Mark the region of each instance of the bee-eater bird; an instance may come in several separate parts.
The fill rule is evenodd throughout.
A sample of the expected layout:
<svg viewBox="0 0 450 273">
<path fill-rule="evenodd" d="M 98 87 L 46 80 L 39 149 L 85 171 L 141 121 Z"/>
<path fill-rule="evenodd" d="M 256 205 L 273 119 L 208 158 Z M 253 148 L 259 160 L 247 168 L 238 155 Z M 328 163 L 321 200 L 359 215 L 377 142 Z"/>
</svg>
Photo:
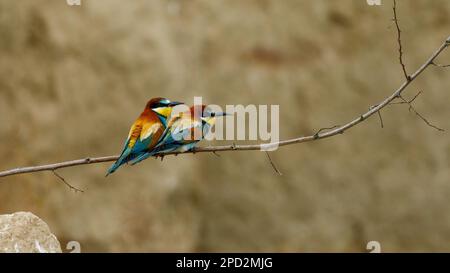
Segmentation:
<svg viewBox="0 0 450 273">
<path fill-rule="evenodd" d="M 134 165 L 147 158 L 154 155 L 157 156 L 164 156 L 165 153 L 174 152 L 182 152 L 191 151 L 209 132 L 214 125 L 217 117 L 227 115 L 226 113 L 220 112 L 213 112 L 204 105 L 199 105 L 197 106 L 193 106 L 186 112 L 182 112 L 175 116 L 171 117 L 160 141 L 152 150 L 132 160 L 130 165 Z M 195 107 L 197 107 L 198 113 L 197 112 Z"/>
<path fill-rule="evenodd" d="M 122 165 L 132 160 L 153 149 L 159 142 L 165 131 L 167 124 L 167 120 L 171 114 L 173 106 L 183 104 L 179 102 L 173 102 L 165 98 L 152 98 L 146 105 L 144 110 L 131 127 L 123 148 L 121 155 L 108 171 L 106 176 L 114 172 Z"/>
</svg>

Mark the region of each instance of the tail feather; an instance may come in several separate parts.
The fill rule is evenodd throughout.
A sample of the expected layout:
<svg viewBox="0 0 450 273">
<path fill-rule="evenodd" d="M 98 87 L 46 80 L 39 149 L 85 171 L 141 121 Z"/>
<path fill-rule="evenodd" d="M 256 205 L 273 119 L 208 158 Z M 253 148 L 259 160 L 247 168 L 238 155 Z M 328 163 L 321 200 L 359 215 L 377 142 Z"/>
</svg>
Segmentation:
<svg viewBox="0 0 450 273">
<path fill-rule="evenodd" d="M 155 154 L 152 152 L 146 152 L 144 153 L 143 153 L 131 160 L 130 163 L 132 166 L 135 165 L 140 162 L 144 160 L 153 155 Z"/>
<path fill-rule="evenodd" d="M 124 164 L 124 163 L 122 158 L 119 158 L 109 169 L 107 172 L 106 177 L 115 172 L 120 166 Z"/>
<path fill-rule="evenodd" d="M 122 165 L 126 163 L 130 160 L 130 156 L 131 156 L 128 151 L 125 151 L 110 168 L 107 172 L 106 177 L 113 173 Z"/>
</svg>

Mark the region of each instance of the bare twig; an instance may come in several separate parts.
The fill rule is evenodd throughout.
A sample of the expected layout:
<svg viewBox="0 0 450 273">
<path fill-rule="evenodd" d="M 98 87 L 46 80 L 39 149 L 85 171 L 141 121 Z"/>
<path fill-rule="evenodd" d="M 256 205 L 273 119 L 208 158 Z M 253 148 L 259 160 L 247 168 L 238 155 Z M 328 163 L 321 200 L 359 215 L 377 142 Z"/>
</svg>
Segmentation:
<svg viewBox="0 0 450 273">
<path fill-rule="evenodd" d="M 393 11 L 394 17 L 393 19 L 395 23 L 397 31 L 397 37 L 399 56 L 399 61 L 404 75 L 407 81 L 411 81 L 411 77 L 407 73 L 403 58 L 403 50 L 401 36 L 401 28 L 400 30 L 397 14 L 396 4 L 396 0 L 393 0 Z M 408 101 L 403 98 L 400 93 L 397 97 L 403 101 L 399 103 L 394 102 L 389 104 L 405 104 L 405 103 L 409 105 L 409 111 L 412 111 L 429 126 L 435 129 L 440 131 L 444 131 L 443 129 L 436 126 L 431 123 L 422 115 L 415 109 L 412 103 L 421 93 L 420 90 L 412 99 Z M 447 67 L 445 66 L 436 64 L 433 59 L 429 64 L 434 66 Z M 381 120 L 381 116 L 379 112 L 380 121 Z M 448 46 L 448 39 L 446 43 Z"/>
<path fill-rule="evenodd" d="M 319 134 L 324 131 L 327 130 L 331 130 L 339 127 L 339 125 L 335 125 L 331 127 L 327 127 L 321 128 L 314 134 L 314 136 L 317 140 L 319 138 Z"/>
<path fill-rule="evenodd" d="M 433 65 L 437 67 L 446 68 L 450 67 L 450 65 L 445 65 L 433 62 L 434 63 L 430 63 Z"/>
<path fill-rule="evenodd" d="M 416 110 L 412 104 L 412 103 L 415 99 L 420 93 L 420 91 L 412 100 L 408 101 L 404 99 L 404 98 L 400 96 L 401 101 L 409 105 L 409 109 L 410 113 L 411 111 L 415 113 L 415 115 L 421 119 L 429 126 L 439 131 L 445 131 L 445 130 L 441 128 L 434 125 L 430 122 L 421 114 Z"/>
<path fill-rule="evenodd" d="M 268 151 L 266 151 L 266 154 L 271 165 L 274 170 L 278 175 L 282 176 L 282 174 L 276 166 L 273 161 Z"/>
<path fill-rule="evenodd" d="M 394 17 L 393 20 L 395 24 L 397 31 L 397 37 L 399 56 L 399 61 L 404 75 L 407 81 L 409 81 L 411 80 L 411 76 L 409 76 L 406 70 L 406 67 L 403 60 L 403 50 L 401 38 L 401 31 L 398 20 L 397 15 L 396 0 L 393 0 L 393 13 Z"/>
<path fill-rule="evenodd" d="M 406 100 L 401 96 L 398 97 L 403 101 L 397 102 L 392 102 L 388 104 L 390 105 L 405 104 L 409 104 L 413 103 L 418 96 L 423 92 L 421 91 L 419 91 L 413 98 L 409 100 Z"/>
<path fill-rule="evenodd" d="M 67 186 L 75 192 L 79 192 L 83 193 L 84 191 L 73 186 L 69 183 L 60 175 L 55 171 L 57 170 L 51 170 L 54 175 Z"/>
<path fill-rule="evenodd" d="M 378 113 L 379 121 L 380 119 L 380 124 L 381 128 L 384 128 L 384 123 L 382 118 L 381 113 L 380 111 L 376 112 Z"/>
<path fill-rule="evenodd" d="M 418 96 L 422 94 L 422 91 L 419 91 L 413 98 L 408 101 L 405 102 L 409 104 L 410 104 L 414 102 Z M 400 96 L 403 101 L 404 103 L 405 101 L 405 99 L 404 98 Z"/>
<path fill-rule="evenodd" d="M 445 131 L 445 130 L 435 125 L 434 125 L 420 113 L 417 111 L 413 105 L 413 103 L 420 94 L 422 94 L 422 91 L 419 91 L 412 99 L 408 100 L 407 100 L 402 96 L 400 95 L 398 98 L 402 101 L 398 102 L 392 102 L 388 104 L 391 105 L 395 105 L 404 104 L 408 104 L 409 106 L 408 110 L 411 112 L 412 112 L 430 127 L 431 127 L 439 131 Z"/>
<path fill-rule="evenodd" d="M 382 129 L 384 128 L 384 124 L 383 119 L 381 113 L 381 111 L 376 112 L 378 113 L 379 121 L 380 121 L 380 125 Z M 370 110 L 378 105 L 373 105 L 375 106 L 372 106 L 368 109 Z"/>
<path fill-rule="evenodd" d="M 89 158 L 81 159 L 63 162 L 45 165 L 39 166 L 28 167 L 16 168 L 8 171 L 0 172 L 0 177 L 10 176 L 18 174 L 38 172 L 45 171 L 52 171 L 64 168 L 82 165 L 92 164 L 105 162 L 109 162 L 117 160 L 119 156 L 105 156 L 107 157 Z"/>
</svg>

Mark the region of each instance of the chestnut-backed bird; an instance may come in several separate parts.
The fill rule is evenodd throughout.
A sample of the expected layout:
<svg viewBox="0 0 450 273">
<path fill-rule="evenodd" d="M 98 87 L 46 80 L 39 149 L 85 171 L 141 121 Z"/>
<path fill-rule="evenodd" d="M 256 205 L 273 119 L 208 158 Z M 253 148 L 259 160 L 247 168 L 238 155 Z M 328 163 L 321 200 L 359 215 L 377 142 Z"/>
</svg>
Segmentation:
<svg viewBox="0 0 450 273">
<path fill-rule="evenodd" d="M 191 151 L 209 132 L 214 125 L 217 117 L 227 115 L 226 113 L 220 112 L 213 112 L 204 105 L 200 105 L 196 106 L 192 106 L 188 111 L 179 113 L 171 117 L 160 141 L 152 150 L 137 157 L 131 161 L 132 165 L 136 164 L 145 159 L 151 156 L 164 156 L 164 154 L 171 152 L 182 152 Z"/>
<path fill-rule="evenodd" d="M 116 162 L 109 169 L 106 176 L 114 172 L 122 165 L 152 150 L 159 142 L 165 131 L 167 125 L 167 121 L 170 116 L 172 111 L 172 107 L 181 104 L 180 102 L 173 102 L 165 98 L 152 98 L 146 105 L 144 110 L 136 120 L 131 127 L 123 148 L 122 152 Z"/>
</svg>

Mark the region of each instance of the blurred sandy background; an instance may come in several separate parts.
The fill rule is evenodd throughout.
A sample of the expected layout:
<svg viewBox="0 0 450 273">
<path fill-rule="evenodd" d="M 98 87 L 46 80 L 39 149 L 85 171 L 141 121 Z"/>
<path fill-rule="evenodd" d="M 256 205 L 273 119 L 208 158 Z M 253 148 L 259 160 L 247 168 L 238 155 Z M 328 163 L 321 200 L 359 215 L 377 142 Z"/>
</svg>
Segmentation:
<svg viewBox="0 0 450 273">
<path fill-rule="evenodd" d="M 349 121 L 387 95 L 403 81 L 397 58 L 396 34 L 391 22 L 391 1 L 383 0 L 383 6 L 367 6 L 366 1 L 234 0 L 227 1 L 187 0 L 148 1 L 82 0 L 82 7 L 70 7 L 62 0 L 0 0 L 0 170 L 26 165 L 49 163 L 86 157 L 118 154 L 129 127 L 150 97 L 163 96 L 191 103 L 194 95 L 203 96 L 206 103 L 225 104 L 280 104 L 282 139 L 313 133 L 317 129 Z M 74 194 L 49 172 L 0 179 L 0 214 L 29 210 L 45 220 L 63 244 L 72 240 L 80 241 L 83 251 L 139 251 L 364 251 L 368 241 L 379 240 L 383 251 L 450 251 L 450 139 L 448 133 L 440 133 L 428 127 L 405 107 L 399 106 L 382 111 L 386 128 L 381 129 L 375 117 L 340 136 L 318 142 L 285 147 L 273 153 L 272 157 L 284 175 L 277 176 L 262 152 L 221 153 L 220 158 L 208 153 L 167 158 L 162 162 L 150 159 L 135 167 L 125 167 L 107 179 L 103 177 L 109 164 L 83 166 L 58 171 L 71 183 L 85 190 L 84 194 Z M 450 33 L 450 2 L 433 0 L 399 1 L 399 14 L 409 72 L 418 67 Z M 408 89 L 404 96 L 411 97 L 420 89 L 425 93 L 416 102 L 417 109 L 435 123 L 449 130 L 449 71 L 432 67 Z M 449 52 L 442 55 L 441 62 L 450 63 Z"/>
</svg>

